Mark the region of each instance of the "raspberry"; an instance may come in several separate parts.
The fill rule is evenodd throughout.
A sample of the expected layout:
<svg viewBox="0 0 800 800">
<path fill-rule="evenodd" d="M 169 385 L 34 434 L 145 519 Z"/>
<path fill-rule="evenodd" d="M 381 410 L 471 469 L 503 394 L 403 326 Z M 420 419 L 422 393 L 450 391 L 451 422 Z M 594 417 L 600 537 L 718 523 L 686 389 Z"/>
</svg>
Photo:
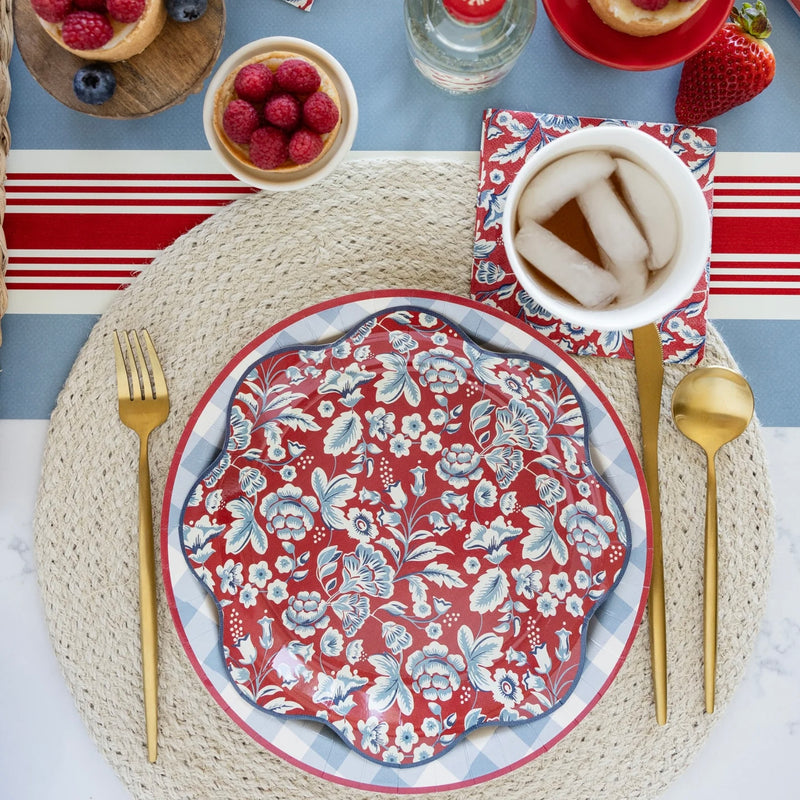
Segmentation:
<svg viewBox="0 0 800 800">
<path fill-rule="evenodd" d="M 294 133 L 291 138 L 289 144 L 289 157 L 297 164 L 305 164 L 310 162 L 317 158 L 322 150 L 323 146 L 323 142 L 320 135 L 306 128 L 302 128 Z"/>
<path fill-rule="evenodd" d="M 250 161 L 258 168 L 266 170 L 275 169 L 287 160 L 289 153 L 289 145 L 287 133 L 277 128 L 269 126 L 257 129 L 253 134 L 250 144 Z"/>
<path fill-rule="evenodd" d="M 632 0 L 633 4 L 647 11 L 656 11 L 661 9 L 668 4 L 669 0 Z"/>
<path fill-rule="evenodd" d="M 145 6 L 145 0 L 107 0 L 107 9 L 110 16 L 117 21 L 124 23 L 131 23 L 135 22 L 142 16 Z"/>
<path fill-rule="evenodd" d="M 235 99 L 228 104 L 223 113 L 223 118 L 222 122 L 224 131 L 232 141 L 243 144 L 248 143 L 259 124 L 259 114 L 253 105 L 243 99 Z"/>
<path fill-rule="evenodd" d="M 91 50 L 99 48 L 106 44 L 113 37 L 113 28 L 105 15 L 96 12 L 86 11 L 77 11 L 67 15 L 62 25 L 62 38 L 65 45 L 75 50 Z"/>
<path fill-rule="evenodd" d="M 239 97 L 254 103 L 264 102 L 272 90 L 274 82 L 273 72 L 263 63 L 253 63 L 245 66 L 237 73 L 234 82 L 234 89 Z"/>
<path fill-rule="evenodd" d="M 272 124 L 287 131 L 296 128 L 299 123 L 301 115 L 301 106 L 299 101 L 293 95 L 285 93 L 275 95 L 269 99 L 265 105 L 264 110 L 265 119 Z"/>
<path fill-rule="evenodd" d="M 73 0 L 73 4 L 76 9 L 103 12 L 106 10 L 106 0 Z"/>
<path fill-rule="evenodd" d="M 334 101 L 326 93 L 318 91 L 308 97 L 303 105 L 303 121 L 307 127 L 320 134 L 328 133 L 335 128 L 339 120 L 339 110 Z"/>
<path fill-rule="evenodd" d="M 61 22 L 71 9 L 72 4 L 71 0 L 31 0 L 31 4 L 35 13 L 42 19 L 48 22 Z"/>
<path fill-rule="evenodd" d="M 311 64 L 298 58 L 284 60 L 276 70 L 275 77 L 279 86 L 286 91 L 302 94 L 309 94 L 315 92 L 321 84 L 321 78 L 316 68 Z"/>
</svg>

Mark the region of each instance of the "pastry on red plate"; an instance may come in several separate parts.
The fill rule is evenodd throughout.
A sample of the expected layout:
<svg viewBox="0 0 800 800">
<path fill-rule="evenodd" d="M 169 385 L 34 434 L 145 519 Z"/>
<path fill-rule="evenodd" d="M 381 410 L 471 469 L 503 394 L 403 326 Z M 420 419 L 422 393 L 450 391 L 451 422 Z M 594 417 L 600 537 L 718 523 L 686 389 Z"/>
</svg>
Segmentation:
<svg viewBox="0 0 800 800">
<path fill-rule="evenodd" d="M 644 37 L 658 35 L 674 29 L 688 20 L 704 5 L 707 0 L 588 0 L 593 10 L 605 24 L 618 31 L 639 37 Z"/>
</svg>

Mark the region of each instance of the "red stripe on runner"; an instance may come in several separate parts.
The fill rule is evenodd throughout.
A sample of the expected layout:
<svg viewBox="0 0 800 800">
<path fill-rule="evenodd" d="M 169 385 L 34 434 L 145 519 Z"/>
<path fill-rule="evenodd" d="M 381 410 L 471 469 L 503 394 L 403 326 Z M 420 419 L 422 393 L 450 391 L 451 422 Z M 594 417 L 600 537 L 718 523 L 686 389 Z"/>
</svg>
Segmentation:
<svg viewBox="0 0 800 800">
<path fill-rule="evenodd" d="M 152 261 L 152 257 L 109 257 L 75 256 L 66 257 L 49 254 L 45 256 L 13 256 L 11 260 L 14 265 L 23 264 L 44 264 L 53 265 L 62 264 L 66 265 L 75 264 L 101 264 L 105 265 L 120 264 L 122 265 L 147 264 Z"/>
<path fill-rule="evenodd" d="M 134 199 L 122 198 L 116 198 L 112 199 L 104 198 L 91 199 L 87 198 L 16 198 L 9 202 L 9 208 L 16 206 L 98 206 L 106 208 L 110 205 L 124 207 L 131 207 L 135 206 L 150 207 L 162 206 L 171 207 L 181 206 L 192 207 L 224 206 L 232 202 L 230 198 L 222 199 L 156 199 L 138 198 Z"/>
<path fill-rule="evenodd" d="M 742 189 L 732 188 L 728 189 L 720 188 L 714 188 L 714 197 L 723 196 L 738 196 L 736 195 L 751 197 L 765 196 L 776 197 L 791 197 L 800 196 L 800 190 L 796 189 L 777 189 L 773 188 L 755 189 Z"/>
<path fill-rule="evenodd" d="M 132 278 L 140 274 L 140 270 L 62 270 L 42 269 L 38 270 L 30 269 L 19 270 L 9 267 L 6 273 L 6 278 L 9 279 L 20 277 L 32 278 L 36 277 L 45 278 L 49 277 L 70 278 L 86 277 L 103 278 Z"/>
<path fill-rule="evenodd" d="M 44 186 L 6 186 L 6 194 L 12 196 L 21 192 L 46 194 L 53 193 L 177 193 L 224 193 L 249 194 L 257 192 L 256 188 L 244 186 L 224 186 L 214 187 L 205 185 L 195 186 L 140 186 L 112 184 L 107 186 L 87 185 L 66 186 L 62 185 Z M 15 202 L 19 202 L 18 198 Z"/>
<path fill-rule="evenodd" d="M 120 250 L 161 250 L 201 222 L 208 218 L 211 214 L 126 214 L 122 215 L 106 213 L 90 214 L 49 214 L 45 221 L 40 214 L 13 213 L 8 208 L 4 221 L 4 228 L 8 249 L 23 250 L 31 249 L 44 250 L 84 249 Z"/>
<path fill-rule="evenodd" d="M 744 202 L 719 202 L 715 199 L 713 205 L 714 210 L 721 209 L 745 209 L 749 210 L 758 209 L 783 210 L 800 208 L 800 203 L 788 202 L 766 202 L 762 203 Z"/>
<path fill-rule="evenodd" d="M 757 261 L 753 260 L 743 261 L 719 260 L 712 261 L 712 272 L 721 269 L 742 269 L 746 270 L 759 269 L 796 269 L 800 270 L 800 260 L 796 261 Z"/>
<path fill-rule="evenodd" d="M 800 236 L 800 217 L 714 217 L 712 229 L 712 253 L 796 253 Z"/>
<path fill-rule="evenodd" d="M 712 295 L 725 295 L 758 296 L 766 295 L 777 296 L 791 296 L 800 295 L 800 287 L 749 287 L 745 288 L 735 287 L 713 287 Z"/>
<path fill-rule="evenodd" d="M 46 284 L 34 283 L 17 283 L 8 286 L 9 290 L 83 290 L 106 291 L 116 291 L 125 289 L 130 283 L 50 283 Z"/>
<path fill-rule="evenodd" d="M 748 175 L 744 176 L 730 175 L 721 175 L 717 174 L 714 178 L 715 185 L 722 183 L 781 183 L 800 182 L 800 175 L 794 176 L 789 175 L 773 176 L 764 176 Z"/>
<path fill-rule="evenodd" d="M 756 276 L 739 274 L 711 274 L 711 283 L 728 281 L 733 282 L 774 283 L 798 283 L 800 286 L 800 274 L 778 275 L 773 274 Z"/>
<path fill-rule="evenodd" d="M 171 181 L 175 180 L 196 181 L 213 181 L 240 182 L 236 177 L 229 173 L 149 173 L 145 172 L 127 173 L 105 173 L 71 172 L 66 173 L 52 172 L 7 172 L 7 180 L 48 180 L 56 183 L 64 180 L 97 181 L 124 181 L 157 180 Z"/>
</svg>

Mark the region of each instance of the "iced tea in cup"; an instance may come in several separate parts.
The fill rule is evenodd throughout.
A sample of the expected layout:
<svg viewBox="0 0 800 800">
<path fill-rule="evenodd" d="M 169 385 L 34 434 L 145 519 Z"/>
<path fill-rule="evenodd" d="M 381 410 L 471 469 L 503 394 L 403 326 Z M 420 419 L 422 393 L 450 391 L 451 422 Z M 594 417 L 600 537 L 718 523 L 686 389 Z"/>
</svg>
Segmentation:
<svg viewBox="0 0 800 800">
<path fill-rule="evenodd" d="M 505 249 L 518 282 L 531 298 L 556 317 L 573 324 L 599 330 L 627 330 L 660 320 L 691 294 L 702 275 L 711 250 L 711 218 L 702 190 L 686 165 L 664 144 L 643 131 L 618 125 L 603 125 L 567 133 L 531 154 L 511 184 L 506 199 L 502 223 Z"/>
</svg>

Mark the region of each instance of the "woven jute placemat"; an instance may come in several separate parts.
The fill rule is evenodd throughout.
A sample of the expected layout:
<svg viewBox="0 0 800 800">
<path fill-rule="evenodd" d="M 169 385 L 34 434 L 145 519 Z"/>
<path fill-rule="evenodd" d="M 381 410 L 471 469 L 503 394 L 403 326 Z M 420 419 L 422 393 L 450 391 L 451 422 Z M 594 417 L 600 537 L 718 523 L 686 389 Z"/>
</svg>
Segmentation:
<svg viewBox="0 0 800 800">
<path fill-rule="evenodd" d="M 314 777 L 264 749 L 232 722 L 201 684 L 180 644 L 160 585 L 160 733 L 158 762 L 151 766 L 146 760 L 140 691 L 136 530 L 136 441 L 118 420 L 111 334 L 114 328 L 149 328 L 169 381 L 172 410 L 168 422 L 151 437 L 151 469 L 156 515 L 179 436 L 205 389 L 236 352 L 273 323 L 316 302 L 372 288 L 434 289 L 464 296 L 468 293 L 477 182 L 474 165 L 430 161 L 352 160 L 321 184 L 291 194 L 254 194 L 233 203 L 179 239 L 155 259 L 99 320 L 74 364 L 52 416 L 35 519 L 35 548 L 47 620 L 55 652 L 88 730 L 134 798 L 161 800 L 228 797 L 356 798 L 376 795 Z M 655 725 L 646 625 L 642 626 L 613 685 L 576 729 L 540 757 L 514 771 L 470 788 L 444 791 L 442 797 L 478 800 L 502 793 L 506 798 L 655 798 L 691 762 L 743 676 L 764 608 L 764 586 L 769 578 L 774 522 L 765 454 L 757 420 L 718 456 L 720 548 L 718 706 L 714 716 L 703 713 L 702 572 L 705 458 L 669 421 L 669 397 L 686 368 L 669 367 L 666 372 L 660 441 L 669 651 L 669 722 L 664 728 Z M 614 404 L 635 443 L 640 436 L 633 364 L 618 359 L 580 359 Z M 706 363 L 736 366 L 714 326 L 710 327 Z"/>
</svg>

